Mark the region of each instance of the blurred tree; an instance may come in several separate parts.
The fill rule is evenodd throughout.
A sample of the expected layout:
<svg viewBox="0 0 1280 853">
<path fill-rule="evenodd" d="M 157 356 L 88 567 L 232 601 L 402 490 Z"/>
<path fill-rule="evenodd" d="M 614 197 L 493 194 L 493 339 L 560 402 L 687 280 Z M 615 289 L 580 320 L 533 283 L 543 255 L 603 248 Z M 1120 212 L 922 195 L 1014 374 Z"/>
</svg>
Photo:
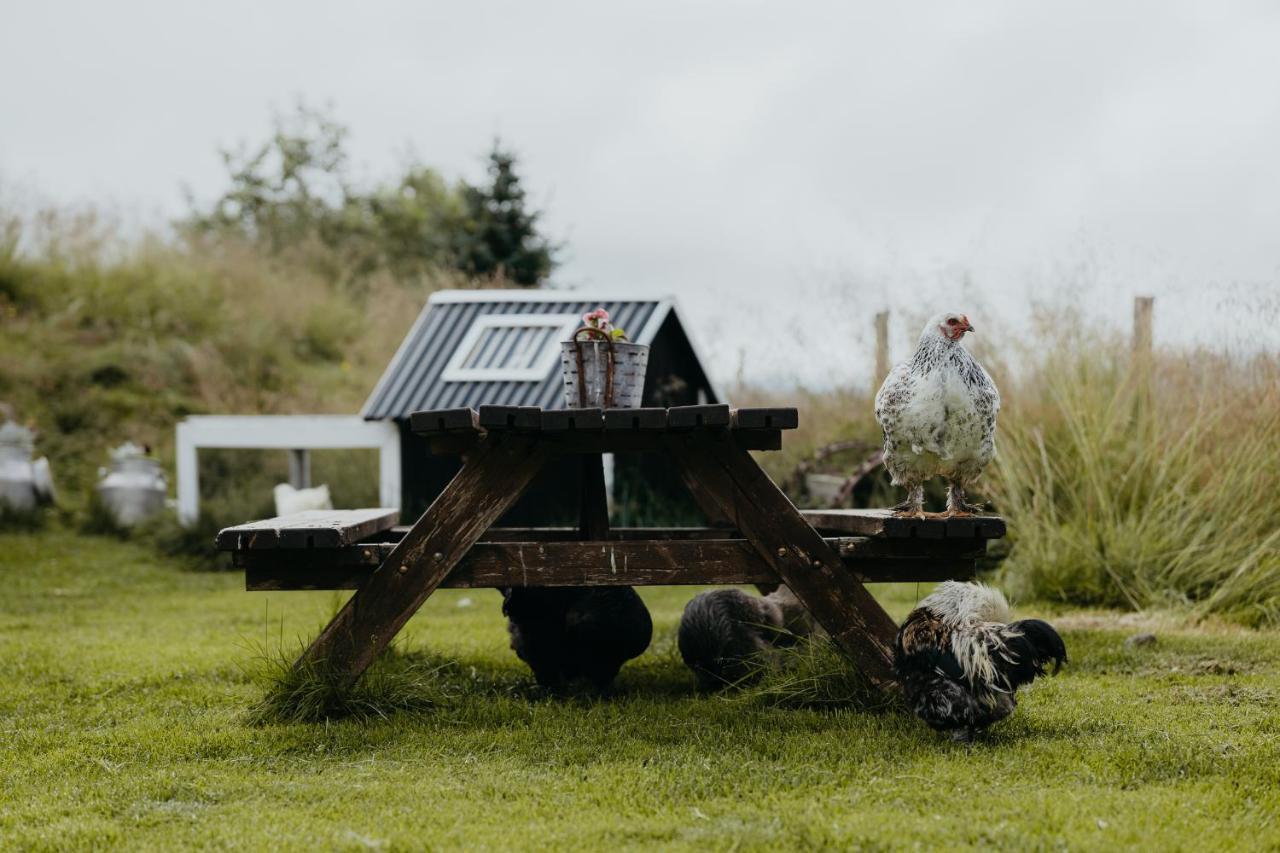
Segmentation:
<svg viewBox="0 0 1280 853">
<path fill-rule="evenodd" d="M 464 207 L 460 191 L 452 187 L 434 170 L 420 166 L 411 166 L 396 184 L 377 188 L 366 196 L 353 199 L 351 203 L 360 208 L 363 215 L 358 217 L 368 232 L 368 239 L 376 245 L 381 265 L 399 273 L 408 274 L 421 267 L 436 264 L 453 266 L 452 243 L 464 217 Z"/>
<path fill-rule="evenodd" d="M 433 268 L 455 268 L 473 276 L 497 279 L 527 287 L 543 282 L 554 264 L 552 244 L 536 230 L 539 213 L 526 210 L 524 191 L 515 170 L 515 158 L 495 146 L 489 157 L 490 185 L 476 188 L 461 180 L 452 186 L 433 169 L 411 163 L 397 180 L 362 191 L 350 178 L 345 144 L 348 130 L 323 112 L 300 104 L 292 115 L 276 118 L 273 135 L 260 146 L 221 151 L 231 186 L 206 210 L 189 198 L 190 214 L 179 224 L 189 233 L 207 238 L 235 235 L 277 253 L 318 242 L 342 261 L 333 267 L 358 276 L 383 268 L 404 277 Z"/>
<path fill-rule="evenodd" d="M 278 251 L 316 234 L 329 243 L 343 232 L 343 212 L 353 194 L 347 180 L 346 128 L 315 110 L 300 104 L 292 117 L 276 116 L 272 138 L 255 148 L 224 149 L 220 151 L 231 185 L 206 213 L 193 210 L 186 224 L 199 233 L 235 232 Z"/>
<path fill-rule="evenodd" d="M 464 185 L 462 191 L 466 215 L 455 241 L 456 261 L 460 269 L 473 275 L 501 277 L 522 286 L 537 286 L 548 276 L 554 266 L 556 247 L 536 230 L 540 213 L 526 208 L 526 194 L 515 169 L 515 156 L 496 142 L 489 156 L 488 170 L 491 182 L 484 188 Z"/>
</svg>

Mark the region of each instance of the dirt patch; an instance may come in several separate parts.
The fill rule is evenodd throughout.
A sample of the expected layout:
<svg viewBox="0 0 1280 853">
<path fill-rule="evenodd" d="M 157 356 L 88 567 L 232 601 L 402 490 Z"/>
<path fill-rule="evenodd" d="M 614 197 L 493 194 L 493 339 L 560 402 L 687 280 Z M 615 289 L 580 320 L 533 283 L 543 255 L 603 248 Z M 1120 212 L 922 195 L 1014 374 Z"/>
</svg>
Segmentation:
<svg viewBox="0 0 1280 853">
<path fill-rule="evenodd" d="M 1210 704 L 1249 705 L 1269 707 L 1275 704 L 1278 698 L 1275 691 L 1267 688 L 1234 684 L 1216 684 L 1207 686 L 1180 685 L 1172 689 L 1172 695 L 1176 700 Z M 1168 698 L 1169 694 L 1161 693 L 1160 698 Z"/>
<path fill-rule="evenodd" d="M 1175 611 L 1147 611 L 1133 612 L 1111 611 L 1091 611 L 1085 610 L 1062 614 L 1051 618 L 1052 623 L 1061 630 L 1103 630 L 1161 634 L 1168 633 L 1231 636 L 1257 636 L 1261 634 L 1273 634 L 1280 638 L 1280 631 L 1253 629 L 1215 618 L 1209 618 L 1197 620 L 1188 613 Z"/>
</svg>

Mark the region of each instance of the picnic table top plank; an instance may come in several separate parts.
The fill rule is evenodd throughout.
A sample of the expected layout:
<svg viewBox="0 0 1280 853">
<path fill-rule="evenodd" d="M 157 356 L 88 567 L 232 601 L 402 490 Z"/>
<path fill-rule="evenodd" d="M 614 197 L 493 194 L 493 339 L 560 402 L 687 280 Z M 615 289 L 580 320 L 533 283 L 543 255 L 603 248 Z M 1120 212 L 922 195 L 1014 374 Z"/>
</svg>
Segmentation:
<svg viewBox="0 0 1280 853">
<path fill-rule="evenodd" d="M 607 432 L 630 431 L 649 431 L 660 432 L 665 430 L 667 426 L 667 408 L 645 407 L 643 408 L 614 408 L 604 410 L 604 427 Z"/>
<path fill-rule="evenodd" d="M 646 429 L 576 430 L 544 431 L 540 434 L 548 439 L 545 445 L 553 454 L 578 453 L 662 452 L 662 441 L 667 432 L 658 430 Z M 482 434 L 470 435 L 455 433 L 435 433 L 429 435 L 430 452 L 437 455 L 462 455 L 477 447 Z M 777 430 L 742 430 L 733 432 L 734 441 L 741 447 L 748 450 L 773 451 L 781 449 L 781 432 Z M 688 435 L 691 431 L 676 434 Z"/>
<path fill-rule="evenodd" d="M 598 408 L 550 409 L 542 410 L 540 414 L 541 428 L 544 433 L 569 432 L 598 432 L 604 428 L 604 409 Z"/>
<path fill-rule="evenodd" d="M 295 548 L 337 548 L 354 545 L 371 535 L 391 529 L 399 522 L 399 511 L 393 508 L 367 508 L 355 510 L 311 510 L 230 527 L 219 532 L 215 543 L 218 550 L 237 550 Z"/>
<path fill-rule="evenodd" d="M 669 429 L 674 430 L 701 428 L 722 428 L 730 426 L 732 419 L 730 406 L 723 404 L 695 405 L 668 408 L 667 423 Z"/>
<path fill-rule="evenodd" d="M 487 430 L 527 432 L 537 432 L 541 430 L 541 408 L 530 406 L 482 405 L 478 411 L 478 424 Z"/>
<path fill-rule="evenodd" d="M 798 426 L 798 409 L 785 407 L 734 409 L 725 404 L 704 404 L 692 406 L 594 409 L 545 409 L 527 406 L 483 405 L 478 409 L 460 408 L 416 411 L 410 417 L 411 430 L 422 435 L 477 434 L 483 430 L 535 432 L 540 431 L 554 432 L 595 430 L 597 417 L 602 419 L 600 428 L 614 432 L 637 431 L 655 432 L 700 429 L 718 430 L 727 428 L 739 432 L 771 432 L 794 429 Z"/>
<path fill-rule="evenodd" d="M 798 410 L 793 407 L 757 407 L 753 408 L 740 408 L 733 411 L 733 426 L 737 429 L 778 429 L 789 430 L 798 428 Z"/>
<path fill-rule="evenodd" d="M 479 428 L 478 414 L 473 408 L 458 408 L 416 411 L 410 415 L 410 426 L 413 432 L 421 434 L 437 433 L 477 432 Z"/>
</svg>

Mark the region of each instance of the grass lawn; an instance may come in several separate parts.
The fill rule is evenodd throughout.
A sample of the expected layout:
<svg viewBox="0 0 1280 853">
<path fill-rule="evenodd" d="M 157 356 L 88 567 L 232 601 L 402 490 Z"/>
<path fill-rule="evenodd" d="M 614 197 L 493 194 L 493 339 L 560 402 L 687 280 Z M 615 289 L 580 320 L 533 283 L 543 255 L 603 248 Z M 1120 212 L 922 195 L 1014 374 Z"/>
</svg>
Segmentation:
<svg viewBox="0 0 1280 853">
<path fill-rule="evenodd" d="M 541 698 L 508 648 L 496 591 L 446 591 L 435 595 L 405 631 L 398 666 L 439 667 L 432 706 L 369 722 L 254 725 L 247 712 L 263 694 L 262 653 L 311 636 L 341 599 L 330 593 L 246 594 L 236 573 L 196 573 L 168 563 L 141 546 L 53 531 L 34 535 L 0 534 L 0 845 L 3 849 L 196 846 L 350 849 L 488 848 L 604 849 L 649 846 L 678 849 L 1002 847 L 1191 849 L 1280 847 L 1280 633 L 1162 630 L 1156 646 L 1126 649 L 1127 630 L 1111 615 L 1058 614 L 1073 661 L 1063 674 L 1024 691 L 1019 711 L 973 748 L 952 744 L 898 711 L 779 709 L 753 697 L 699 698 L 674 649 L 675 625 L 690 588 L 644 589 L 655 623 L 655 644 L 623 671 L 617 694 L 605 700 Z M 918 595 L 915 586 L 884 591 L 895 618 L 904 615 Z"/>
</svg>

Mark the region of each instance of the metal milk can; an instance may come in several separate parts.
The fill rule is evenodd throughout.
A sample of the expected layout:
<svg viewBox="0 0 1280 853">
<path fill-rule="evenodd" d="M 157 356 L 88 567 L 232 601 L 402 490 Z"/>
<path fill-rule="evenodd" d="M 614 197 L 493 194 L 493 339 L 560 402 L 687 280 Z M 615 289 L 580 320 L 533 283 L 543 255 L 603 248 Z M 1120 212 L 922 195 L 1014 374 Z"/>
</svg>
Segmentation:
<svg viewBox="0 0 1280 853">
<path fill-rule="evenodd" d="M 128 441 L 111 451 L 111 468 L 100 468 L 97 490 L 102 502 L 121 527 L 130 527 L 155 515 L 163 509 L 167 492 L 167 481 L 159 463 L 147 455 L 147 450 Z"/>
<path fill-rule="evenodd" d="M 52 502 L 54 498 L 53 484 L 47 458 L 31 461 L 35 438 L 31 431 L 13 422 L 6 422 L 0 429 L 0 507 L 19 511 L 30 511 L 39 504 Z"/>
</svg>

